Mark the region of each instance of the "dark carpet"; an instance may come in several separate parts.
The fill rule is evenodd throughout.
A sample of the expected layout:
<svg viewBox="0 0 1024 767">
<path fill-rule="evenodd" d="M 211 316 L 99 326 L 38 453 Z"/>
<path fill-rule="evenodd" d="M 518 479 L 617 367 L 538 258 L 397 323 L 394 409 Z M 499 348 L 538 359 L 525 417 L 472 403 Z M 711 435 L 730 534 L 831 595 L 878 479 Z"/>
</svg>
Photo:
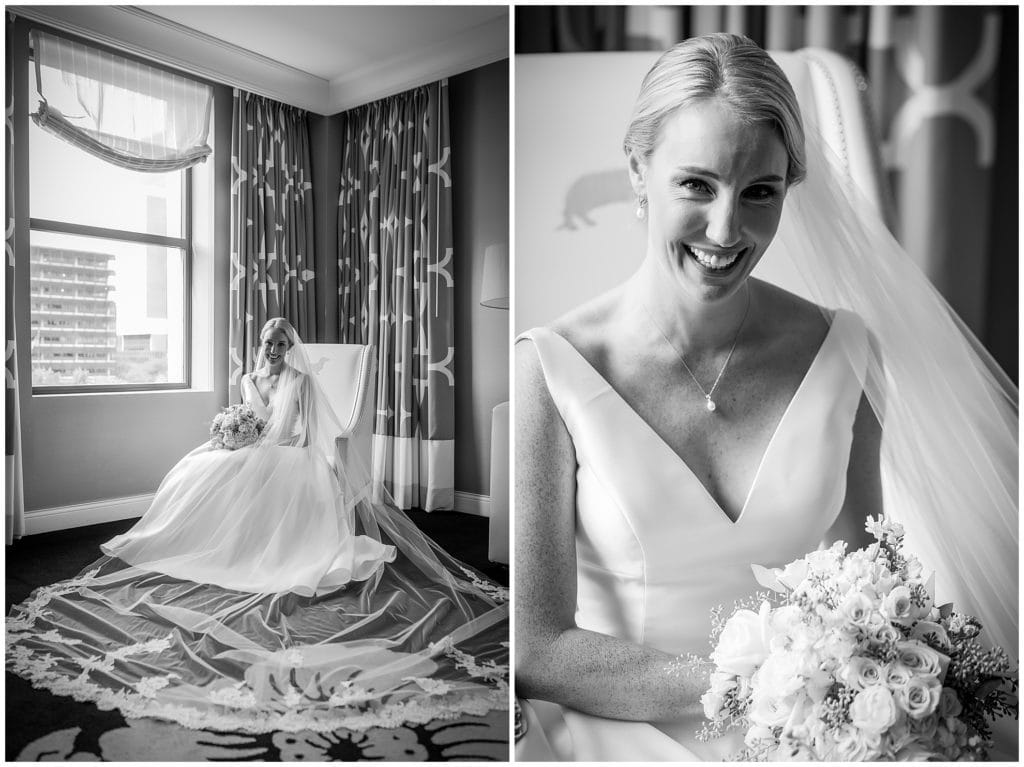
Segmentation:
<svg viewBox="0 0 1024 767">
<path fill-rule="evenodd" d="M 127 720 L 117 711 L 102 711 L 92 705 L 32 688 L 29 682 L 6 672 L 6 736 L 5 757 L 7 761 L 327 761 L 375 760 L 394 761 L 508 761 L 508 711 L 495 711 L 484 717 L 470 717 L 387 730 L 378 728 L 359 733 L 344 731 L 322 734 L 309 732 L 254 735 L 188 730 L 175 724 L 149 719 Z M 100 556 L 99 544 L 132 527 L 135 519 L 24 537 L 6 548 L 5 615 L 13 604 L 26 600 L 33 589 L 75 576 Z M 487 561 L 487 518 L 449 512 L 413 511 L 407 513 L 419 528 L 450 553 L 503 585 L 508 585 L 508 567 Z"/>
</svg>

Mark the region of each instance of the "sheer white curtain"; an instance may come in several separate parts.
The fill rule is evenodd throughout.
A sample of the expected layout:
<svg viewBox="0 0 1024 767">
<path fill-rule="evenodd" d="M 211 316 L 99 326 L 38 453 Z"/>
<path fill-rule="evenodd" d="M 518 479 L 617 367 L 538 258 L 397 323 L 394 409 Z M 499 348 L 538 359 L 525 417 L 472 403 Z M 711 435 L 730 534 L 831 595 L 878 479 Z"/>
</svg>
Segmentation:
<svg viewBox="0 0 1024 767">
<path fill-rule="evenodd" d="M 41 127 L 93 154 L 118 166 L 140 171 L 161 172 L 185 168 L 204 160 L 213 151 L 207 144 L 213 93 L 209 85 L 79 42 L 35 30 L 31 34 L 37 84 L 40 100 L 32 119 Z"/>
</svg>

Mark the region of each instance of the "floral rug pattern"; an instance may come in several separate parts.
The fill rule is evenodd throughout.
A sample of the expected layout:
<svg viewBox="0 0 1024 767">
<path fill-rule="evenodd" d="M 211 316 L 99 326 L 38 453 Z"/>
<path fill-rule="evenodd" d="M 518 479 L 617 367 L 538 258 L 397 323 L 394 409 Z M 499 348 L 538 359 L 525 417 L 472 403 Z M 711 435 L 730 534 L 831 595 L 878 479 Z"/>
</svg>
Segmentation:
<svg viewBox="0 0 1024 767">
<path fill-rule="evenodd" d="M 456 720 L 436 720 L 426 724 L 393 729 L 375 728 L 363 732 L 343 731 L 320 733 L 306 731 L 294 733 L 280 732 L 257 735 L 190 730 L 175 724 L 151 719 L 133 719 L 98 734 L 86 732 L 81 726 L 60 729 L 28 742 L 15 757 L 17 761 L 341 761 L 508 761 L 508 711 L 494 711 L 483 717 L 462 717 Z"/>
</svg>

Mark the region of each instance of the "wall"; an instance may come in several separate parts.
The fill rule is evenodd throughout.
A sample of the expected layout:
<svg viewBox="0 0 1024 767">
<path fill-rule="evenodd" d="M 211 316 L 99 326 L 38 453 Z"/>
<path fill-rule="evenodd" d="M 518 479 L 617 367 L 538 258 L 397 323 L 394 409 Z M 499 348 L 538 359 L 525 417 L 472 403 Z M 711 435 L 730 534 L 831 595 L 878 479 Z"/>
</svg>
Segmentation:
<svg viewBox="0 0 1024 767">
<path fill-rule="evenodd" d="M 508 398 L 509 311 L 480 306 L 484 248 L 492 244 L 509 242 L 509 114 L 508 59 L 449 78 L 450 124 L 452 146 L 455 308 L 455 368 L 456 390 L 455 435 L 455 491 L 489 495 L 491 409 Z"/>
<path fill-rule="evenodd" d="M 213 367 L 212 385 L 203 390 L 173 392 L 32 396 L 30 384 L 29 269 L 19 268 L 16 275 L 17 338 L 26 514 L 36 510 L 153 492 L 166 472 L 182 455 L 206 439 L 209 420 L 227 400 L 227 289 L 229 277 L 230 132 L 231 118 L 230 89 L 217 85 L 213 163 L 216 182 L 213 217 L 214 292 Z M 31 22 L 18 18 L 14 28 L 16 101 L 14 118 L 16 135 L 27 136 L 28 31 Z M 26 267 L 29 250 L 27 156 L 20 154 L 15 157 L 16 252 Z M 207 311 L 208 307 L 194 307 L 194 311 Z"/>
</svg>

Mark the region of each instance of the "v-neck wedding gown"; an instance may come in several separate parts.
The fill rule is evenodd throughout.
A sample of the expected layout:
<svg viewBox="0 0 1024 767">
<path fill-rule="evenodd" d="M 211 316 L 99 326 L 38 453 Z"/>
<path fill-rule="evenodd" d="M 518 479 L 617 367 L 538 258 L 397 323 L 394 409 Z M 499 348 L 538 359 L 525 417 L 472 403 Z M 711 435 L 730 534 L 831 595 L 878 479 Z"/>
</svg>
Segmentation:
<svg viewBox="0 0 1024 767">
<path fill-rule="evenodd" d="M 549 392 L 571 436 L 577 459 L 576 516 L 577 626 L 673 654 L 709 655 L 710 609 L 722 604 L 726 609 L 758 589 L 749 565 L 781 566 L 817 547 L 837 516 L 844 501 L 854 419 L 859 404 L 867 341 L 864 325 L 856 315 L 840 310 L 768 443 L 739 516 L 732 522 L 688 466 L 564 337 L 542 327 L 522 334 L 534 342 Z M 549 702 L 530 700 L 523 707 L 529 730 L 517 749 L 517 759 L 593 761 L 720 760 L 743 748 L 740 733 L 704 744 L 694 738 L 703 721 L 697 716 L 656 723 L 617 721 L 589 715 Z"/>
</svg>

